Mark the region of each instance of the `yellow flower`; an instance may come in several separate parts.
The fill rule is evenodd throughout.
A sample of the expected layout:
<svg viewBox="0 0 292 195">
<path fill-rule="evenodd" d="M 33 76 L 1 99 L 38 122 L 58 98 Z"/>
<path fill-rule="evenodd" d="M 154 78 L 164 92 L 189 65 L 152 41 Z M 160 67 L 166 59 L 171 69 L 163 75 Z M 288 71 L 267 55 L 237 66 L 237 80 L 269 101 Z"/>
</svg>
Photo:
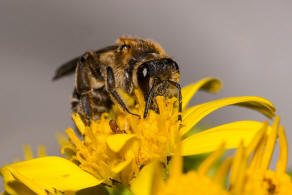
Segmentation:
<svg viewBox="0 0 292 195">
<path fill-rule="evenodd" d="M 279 127 L 279 118 L 277 116 L 271 129 L 268 125 L 267 121 L 264 126 L 256 135 L 251 142 L 249 146 L 245 149 L 241 146 L 238 150 L 233 161 L 230 179 L 230 190 L 232 194 L 236 194 L 248 195 L 252 194 L 259 195 L 281 195 L 292 194 L 292 182 L 290 176 L 285 173 L 287 165 L 288 155 L 288 150 L 285 132 L 283 127 Z M 277 138 L 279 138 L 280 152 L 279 159 L 275 171 L 269 169 L 269 166 L 272 156 Z"/>
<path fill-rule="evenodd" d="M 209 170 L 222 154 L 224 151 L 224 144 L 223 144 L 205 160 L 201 164 L 197 171 L 190 171 L 185 174 L 182 173 L 182 160 L 180 152 L 180 145 L 179 143 L 174 156 L 171 164 L 170 175 L 168 179 L 164 181 L 161 164 L 157 161 L 149 164 L 144 167 L 141 172 L 131 185 L 131 190 L 134 195 L 181 195 L 179 194 L 188 195 L 197 194 L 220 195 L 228 195 L 229 193 L 225 188 L 223 184 L 228 172 L 228 168 L 231 163 L 230 159 L 225 162 L 217 171 L 213 178 L 208 176 L 207 174 Z"/>
<path fill-rule="evenodd" d="M 105 114 L 100 121 L 93 121 L 90 127 L 86 127 L 78 115 L 72 115 L 76 125 L 84 140 L 80 140 L 70 128 L 66 132 L 73 144 L 66 144 L 63 150 L 69 152 L 71 161 L 76 162 L 84 170 L 90 173 L 108 185 L 112 185 L 116 182 L 124 184 L 128 184 L 139 173 L 140 169 L 153 159 L 159 159 L 163 164 L 167 165 L 167 157 L 171 156 L 174 150 L 176 134 L 180 125 L 177 119 L 178 112 L 175 108 L 176 98 L 166 100 L 162 97 L 157 97 L 156 101 L 159 108 L 159 114 L 151 110 L 147 119 L 138 119 L 137 117 L 120 112 L 116 112 L 115 121 L 111 121 Z M 247 144 L 254 134 L 260 128 L 261 123 L 253 121 L 242 121 L 219 126 L 185 138 L 182 142 L 182 155 L 192 155 L 214 151 L 219 146 L 222 141 L 226 141 L 226 148 L 233 148 L 237 146 L 242 138 Z M 256 97 L 234 97 L 209 102 L 186 109 L 182 114 L 183 121 L 179 132 L 183 136 L 196 124 L 204 117 L 213 111 L 224 106 L 232 104 L 238 104 L 252 107 L 260 111 L 269 116 L 273 116 L 274 112 L 274 108 L 270 102 L 262 98 Z M 183 89 L 182 93 L 183 97 L 183 107 L 185 108 L 188 102 L 196 91 L 201 88 L 206 90 L 215 92 L 221 87 L 220 82 L 215 79 L 208 78 L 202 80 Z M 142 115 L 144 110 L 145 104 L 142 94 L 136 91 L 137 103 L 136 107 L 133 111 Z"/>
<path fill-rule="evenodd" d="M 226 98 L 209 102 L 188 108 L 185 108 L 192 96 L 200 89 L 212 92 L 218 91 L 221 87 L 221 83 L 217 79 L 207 78 L 188 86 L 182 90 L 184 112 L 182 114 L 183 121 L 181 125 L 177 120 L 177 110 L 175 107 L 175 99 L 169 99 L 165 100 L 161 97 L 157 98 L 160 114 L 151 111 L 146 119 L 138 119 L 130 115 L 117 112 L 113 122 L 105 114 L 101 120 L 92 122 L 91 126 L 85 126 L 77 115 L 73 115 L 76 124 L 83 138 L 81 141 L 71 128 L 66 131 L 69 137 L 71 142 L 63 141 L 64 147 L 63 149 L 69 159 L 73 161 L 74 163 L 59 157 L 45 157 L 17 163 L 5 166 L 1 169 L 1 173 L 4 179 L 5 189 L 12 192 L 11 194 L 17 194 L 17 188 L 10 183 L 19 183 L 38 194 L 47 194 L 47 191 L 51 192 L 60 191 L 70 193 L 102 183 L 111 185 L 116 182 L 126 184 L 136 177 L 142 167 L 154 159 L 158 159 L 163 164 L 167 164 L 167 157 L 172 155 L 176 146 L 175 139 L 178 131 L 184 139 L 182 141 L 182 155 L 192 155 L 209 152 L 216 150 L 222 142 L 226 142 L 225 149 L 236 148 L 243 139 L 244 145 L 248 145 L 254 135 L 260 128 L 262 123 L 254 121 L 240 121 L 223 125 L 195 134 L 187 136 L 187 133 L 203 118 L 212 112 L 225 106 L 232 105 L 246 106 L 261 112 L 270 118 L 274 116 L 275 109 L 271 103 L 263 98 L 250 96 Z M 143 113 L 144 105 L 144 100 L 139 92 L 136 92 L 138 102 L 135 108 L 137 112 Z"/>
</svg>

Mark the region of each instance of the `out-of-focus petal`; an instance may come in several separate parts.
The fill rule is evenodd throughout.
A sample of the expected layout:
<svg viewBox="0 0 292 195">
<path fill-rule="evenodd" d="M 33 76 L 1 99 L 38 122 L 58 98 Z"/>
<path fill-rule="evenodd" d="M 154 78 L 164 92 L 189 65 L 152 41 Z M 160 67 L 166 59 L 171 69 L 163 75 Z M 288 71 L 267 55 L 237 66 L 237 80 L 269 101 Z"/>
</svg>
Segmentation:
<svg viewBox="0 0 292 195">
<path fill-rule="evenodd" d="M 154 173 L 158 170 L 159 162 L 157 161 L 153 161 L 155 162 L 150 163 L 143 168 L 137 177 L 137 178 L 134 179 L 131 185 L 131 191 L 136 195 L 151 195 L 153 190 L 153 188 L 152 190 L 154 178 L 156 174 Z"/>
<path fill-rule="evenodd" d="M 276 172 L 281 173 L 285 173 L 287 167 L 288 157 L 288 144 L 284 128 L 282 125 L 279 130 L 279 138 L 280 152 L 279 159 L 277 163 Z"/>
<path fill-rule="evenodd" d="M 273 154 L 276 141 L 278 133 L 279 128 L 280 118 L 277 116 L 274 121 L 273 125 L 272 126 L 272 130 L 268 138 L 264 155 L 263 154 L 262 164 L 263 165 L 261 165 L 263 169 L 268 169 Z"/>
<path fill-rule="evenodd" d="M 246 147 L 250 142 L 256 133 L 260 130 L 264 123 L 253 121 L 238 121 L 236 122 L 226 124 L 216 127 L 194 134 L 187 138 L 182 141 L 182 155 L 193 155 L 205 153 L 215 151 L 219 147 L 221 143 L 225 142 L 225 148 L 228 149 L 237 148 L 242 140 Z"/>
</svg>

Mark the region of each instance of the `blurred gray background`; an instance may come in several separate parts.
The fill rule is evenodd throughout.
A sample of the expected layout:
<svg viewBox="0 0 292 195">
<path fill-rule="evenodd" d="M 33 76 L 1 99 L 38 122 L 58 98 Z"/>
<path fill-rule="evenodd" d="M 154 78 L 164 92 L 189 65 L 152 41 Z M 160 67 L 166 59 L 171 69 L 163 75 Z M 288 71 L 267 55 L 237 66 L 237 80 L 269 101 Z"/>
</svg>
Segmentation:
<svg viewBox="0 0 292 195">
<path fill-rule="evenodd" d="M 292 92 L 291 88 L 292 40 L 292 1 L 193 1 L 167 1 L 149 0 L 145 1 L 131 0 L 116 1 L 102 0 L 97 1 L 63 0 L 38 1 L 34 0 L 19 1 L 13 0 L 0 0 L 0 62 L 1 66 L 0 79 L 0 165 L 11 162 L 17 157 L 22 158 L 22 146 L 26 143 L 31 144 L 34 149 L 41 144 L 47 146 L 49 155 L 56 155 L 60 152 L 55 137 L 56 132 L 61 132 L 72 125 L 69 102 L 73 87 L 74 80 L 73 76 L 55 82 L 51 81 L 54 71 L 60 64 L 81 54 L 89 49 L 97 49 L 114 43 L 117 38 L 122 35 L 133 35 L 152 39 L 160 43 L 171 56 L 180 64 L 182 84 L 188 84 L 207 76 L 220 77 L 224 83 L 224 88 L 219 94 L 215 95 L 200 93 L 193 99 L 193 104 L 223 97 L 249 95 L 263 96 L 274 103 L 282 120 L 282 124 L 286 126 L 289 141 L 292 140 L 291 100 Z M 207 117 L 203 122 L 210 125 L 218 125 L 229 121 L 254 119 L 262 121 L 266 118 L 253 111 L 235 107 L 228 107 L 215 112 Z M 292 152 L 290 144 L 290 157 Z"/>
</svg>

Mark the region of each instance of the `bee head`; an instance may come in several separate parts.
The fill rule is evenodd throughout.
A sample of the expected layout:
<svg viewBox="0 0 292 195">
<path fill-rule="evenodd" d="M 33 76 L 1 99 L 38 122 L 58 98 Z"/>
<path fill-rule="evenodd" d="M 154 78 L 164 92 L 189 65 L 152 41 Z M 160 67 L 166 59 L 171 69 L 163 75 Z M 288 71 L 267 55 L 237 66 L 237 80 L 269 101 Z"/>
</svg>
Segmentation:
<svg viewBox="0 0 292 195">
<path fill-rule="evenodd" d="M 169 83 L 172 82 L 177 83 L 179 79 L 179 70 L 178 66 L 176 62 L 170 58 L 160 58 L 162 59 L 158 59 L 147 61 L 140 65 L 138 69 L 137 68 L 136 76 L 139 87 L 143 92 L 146 99 L 146 97 L 148 97 L 152 87 L 153 89 L 153 96 L 159 96 L 157 95 L 166 96 L 171 96 L 174 92 L 170 89 L 174 88 L 176 88 Z"/>
<path fill-rule="evenodd" d="M 152 100 L 157 96 L 162 96 L 167 97 L 178 96 L 179 104 L 179 113 L 182 109 L 181 97 L 181 88 L 178 83 L 179 79 L 179 69 L 177 63 L 166 54 L 160 45 L 150 40 L 145 40 L 138 38 L 131 38 L 123 37 L 119 38 L 117 42 L 119 46 L 118 55 L 118 61 L 128 65 L 124 72 L 125 76 L 125 88 L 130 94 L 134 88 L 134 87 L 139 88 L 143 93 L 146 104 L 145 106 L 144 119 L 147 115 L 149 107 L 150 108 L 157 111 L 157 105 Z"/>
</svg>

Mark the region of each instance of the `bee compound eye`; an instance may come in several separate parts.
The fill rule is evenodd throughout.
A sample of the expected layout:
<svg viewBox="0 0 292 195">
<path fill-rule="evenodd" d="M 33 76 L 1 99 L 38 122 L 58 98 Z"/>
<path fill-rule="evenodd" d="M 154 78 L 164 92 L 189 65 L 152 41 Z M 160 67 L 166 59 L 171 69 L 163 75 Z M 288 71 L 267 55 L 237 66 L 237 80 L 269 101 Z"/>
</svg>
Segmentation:
<svg viewBox="0 0 292 195">
<path fill-rule="evenodd" d="M 87 55 L 83 55 L 80 57 L 80 61 L 83 63 L 87 60 L 88 56 Z"/>
<path fill-rule="evenodd" d="M 120 46 L 120 50 L 123 51 L 130 49 L 130 45 L 128 45 L 124 44 Z"/>
<path fill-rule="evenodd" d="M 146 77 L 148 73 L 148 69 L 145 67 L 144 66 L 142 73 L 143 76 Z"/>
<path fill-rule="evenodd" d="M 126 79 L 129 79 L 130 77 L 129 73 L 126 69 L 125 74 Z"/>
</svg>

